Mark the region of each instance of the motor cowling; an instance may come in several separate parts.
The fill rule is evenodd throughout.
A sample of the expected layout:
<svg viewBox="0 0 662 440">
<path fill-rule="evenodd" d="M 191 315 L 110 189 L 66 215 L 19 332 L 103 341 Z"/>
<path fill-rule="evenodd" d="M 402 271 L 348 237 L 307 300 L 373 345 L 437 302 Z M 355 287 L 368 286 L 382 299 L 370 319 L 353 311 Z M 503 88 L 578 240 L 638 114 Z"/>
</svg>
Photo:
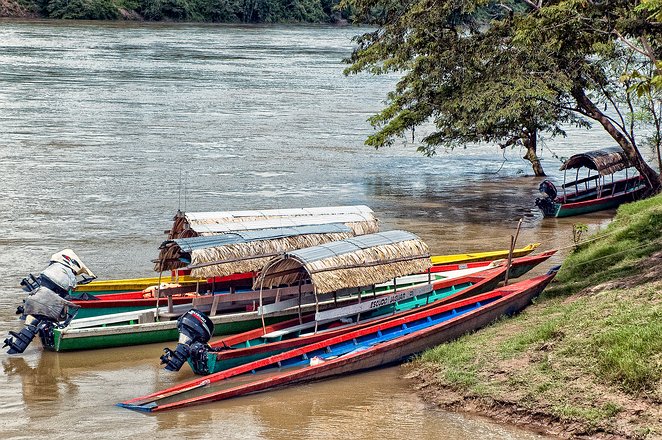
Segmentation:
<svg viewBox="0 0 662 440">
<path fill-rule="evenodd" d="M 19 332 L 9 332 L 10 336 L 4 340 L 3 348 L 9 346 L 8 354 L 22 353 L 30 343 L 36 334 L 40 335 L 45 346 L 49 346 L 49 342 L 52 338 L 52 329 L 57 326 L 61 328 L 66 326 L 75 316 L 80 307 L 64 299 L 77 285 L 76 276 L 83 273 L 94 275 L 84 264 L 80 263 L 77 256 L 70 250 L 65 250 L 52 256 L 48 267 L 42 271 L 38 277 L 31 274 L 21 282 L 24 289 L 30 293 L 24 301 L 23 305 L 18 307 L 17 313 L 25 319 L 27 325 Z"/>
<path fill-rule="evenodd" d="M 161 356 L 161 363 L 166 365 L 164 368 L 170 371 L 179 371 L 190 355 L 193 347 L 198 352 L 201 345 L 206 345 L 213 335 L 214 329 L 214 325 L 210 318 L 200 311 L 196 309 L 191 309 L 179 318 L 177 322 L 177 326 L 179 331 L 179 339 L 176 350 L 164 349 L 165 354 Z"/>
<path fill-rule="evenodd" d="M 539 190 L 540 192 L 545 194 L 547 197 L 553 201 L 555 200 L 558 194 L 558 192 L 555 186 L 551 181 L 546 179 L 539 185 Z"/>
<path fill-rule="evenodd" d="M 555 201 L 558 194 L 557 190 L 555 186 L 552 182 L 548 180 L 544 180 L 539 186 L 539 190 L 542 196 L 535 199 L 535 205 L 545 213 L 545 215 L 552 215 L 555 211 Z"/>
</svg>

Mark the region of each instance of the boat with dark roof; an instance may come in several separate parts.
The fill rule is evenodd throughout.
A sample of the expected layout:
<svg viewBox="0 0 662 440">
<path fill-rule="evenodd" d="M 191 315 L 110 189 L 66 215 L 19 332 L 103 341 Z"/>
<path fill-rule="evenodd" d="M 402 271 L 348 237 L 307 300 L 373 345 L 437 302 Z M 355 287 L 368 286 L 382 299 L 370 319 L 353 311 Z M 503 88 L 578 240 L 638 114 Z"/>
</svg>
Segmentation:
<svg viewBox="0 0 662 440">
<path fill-rule="evenodd" d="M 634 201 L 640 198 L 646 187 L 645 182 L 640 175 L 629 176 L 628 171 L 632 166 L 622 149 L 618 146 L 572 155 L 560 168 L 564 173 L 564 182 L 561 186 L 562 194 L 559 195 L 556 186 L 549 180 L 543 180 L 538 189 L 545 195 L 536 199 L 535 204 L 542 210 L 544 217 L 564 217 L 584 214 L 614 208 L 623 203 Z M 568 169 L 577 169 L 575 179 L 567 182 L 567 173 Z M 614 181 L 614 174 L 625 169 L 625 178 Z M 579 178 L 581 169 L 588 169 L 586 177 Z M 596 170 L 596 174 L 591 173 Z"/>
</svg>

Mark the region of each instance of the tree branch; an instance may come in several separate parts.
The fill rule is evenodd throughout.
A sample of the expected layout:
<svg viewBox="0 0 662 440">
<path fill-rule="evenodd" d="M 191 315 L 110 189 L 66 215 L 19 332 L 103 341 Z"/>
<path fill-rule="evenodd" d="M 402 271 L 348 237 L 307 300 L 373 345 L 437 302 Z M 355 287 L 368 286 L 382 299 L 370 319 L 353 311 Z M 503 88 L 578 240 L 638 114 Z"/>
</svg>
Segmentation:
<svg viewBox="0 0 662 440">
<path fill-rule="evenodd" d="M 638 53 L 650 59 L 653 59 L 649 53 L 639 48 L 626 39 L 618 30 L 614 29 L 612 32 L 626 45 Z"/>
<path fill-rule="evenodd" d="M 537 11 L 542 7 L 542 0 L 539 0 L 536 4 L 534 1 L 530 0 L 523 0 L 524 2 L 533 8 Z"/>
</svg>

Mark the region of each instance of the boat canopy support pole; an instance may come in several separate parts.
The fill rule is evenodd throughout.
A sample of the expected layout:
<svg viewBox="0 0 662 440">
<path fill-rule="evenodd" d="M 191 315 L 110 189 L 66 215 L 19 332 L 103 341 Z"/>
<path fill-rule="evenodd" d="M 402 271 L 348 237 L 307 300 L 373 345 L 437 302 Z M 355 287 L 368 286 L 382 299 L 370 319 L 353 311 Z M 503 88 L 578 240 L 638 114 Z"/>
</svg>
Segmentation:
<svg viewBox="0 0 662 440">
<path fill-rule="evenodd" d="M 315 317 L 318 315 L 319 311 L 319 298 L 317 293 L 317 289 L 315 286 L 314 290 L 315 300 Z M 314 334 L 317 334 L 318 330 L 318 322 L 316 318 L 315 321 Z"/>
<path fill-rule="evenodd" d="M 360 287 L 357 287 L 358 302 L 360 305 L 361 301 L 361 294 L 362 292 Z M 359 323 L 360 319 L 360 311 L 357 315 L 356 322 L 357 323 Z"/>
<path fill-rule="evenodd" d="M 161 271 L 159 272 L 159 276 L 158 283 L 156 291 L 156 306 L 155 317 L 156 323 L 160 321 L 159 305 L 160 297 L 161 284 L 163 261 L 161 263 Z"/>
<path fill-rule="evenodd" d="M 299 324 L 302 324 L 302 312 L 301 308 L 302 288 L 302 281 L 303 280 L 299 279 L 298 288 L 298 314 Z"/>
<path fill-rule="evenodd" d="M 565 169 L 564 172 L 564 179 L 562 187 L 563 188 L 564 202 L 567 202 L 566 190 L 566 186 L 565 185 L 567 181 L 567 169 Z"/>
</svg>

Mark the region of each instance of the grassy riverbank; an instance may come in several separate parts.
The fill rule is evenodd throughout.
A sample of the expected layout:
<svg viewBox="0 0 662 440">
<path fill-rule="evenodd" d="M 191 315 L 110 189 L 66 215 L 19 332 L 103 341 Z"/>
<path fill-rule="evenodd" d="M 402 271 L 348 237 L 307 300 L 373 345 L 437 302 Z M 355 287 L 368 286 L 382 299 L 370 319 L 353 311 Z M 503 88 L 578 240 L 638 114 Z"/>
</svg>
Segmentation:
<svg viewBox="0 0 662 440">
<path fill-rule="evenodd" d="M 662 237 L 662 195 L 650 199 L 621 207 L 613 222 L 568 257 L 556 281 L 535 304 L 516 317 L 503 319 L 488 328 L 428 351 L 410 365 L 410 376 L 417 378 L 424 397 L 443 407 L 482 413 L 499 419 L 562 436 L 602 436 L 612 438 L 662 438 Z"/>
</svg>

